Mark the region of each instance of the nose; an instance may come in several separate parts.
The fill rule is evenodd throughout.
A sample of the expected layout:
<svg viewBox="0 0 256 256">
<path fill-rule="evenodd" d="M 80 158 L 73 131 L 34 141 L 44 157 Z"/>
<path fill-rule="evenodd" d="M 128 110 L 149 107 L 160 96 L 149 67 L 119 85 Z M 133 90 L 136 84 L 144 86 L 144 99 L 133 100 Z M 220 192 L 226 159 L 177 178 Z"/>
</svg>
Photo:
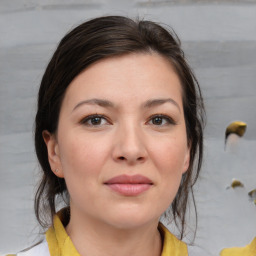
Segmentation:
<svg viewBox="0 0 256 256">
<path fill-rule="evenodd" d="M 129 125 L 129 127 L 127 127 L 121 128 L 120 126 L 115 135 L 113 153 L 113 157 L 114 161 L 126 163 L 130 165 L 136 165 L 136 164 L 145 162 L 147 158 L 147 153 L 145 141 L 143 134 L 143 133 L 139 127 L 135 125 Z"/>
</svg>

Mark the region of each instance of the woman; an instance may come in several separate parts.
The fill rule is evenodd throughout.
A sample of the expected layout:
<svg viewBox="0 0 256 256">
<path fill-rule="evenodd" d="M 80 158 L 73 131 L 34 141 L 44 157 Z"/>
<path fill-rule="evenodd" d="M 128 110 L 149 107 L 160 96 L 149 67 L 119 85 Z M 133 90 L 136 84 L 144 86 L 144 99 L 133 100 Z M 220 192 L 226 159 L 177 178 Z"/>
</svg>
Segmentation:
<svg viewBox="0 0 256 256">
<path fill-rule="evenodd" d="M 108 16 L 94 19 L 84 23 L 73 30 L 62 39 L 49 64 L 42 79 L 38 97 L 38 107 L 35 126 L 35 144 L 37 156 L 43 171 L 43 175 L 35 200 L 36 215 L 42 227 L 51 226 L 46 233 L 46 241 L 19 255 L 92 255 L 145 255 L 149 256 L 188 255 L 186 244 L 180 240 L 184 236 L 186 211 L 190 192 L 193 198 L 192 188 L 200 172 L 203 150 L 203 102 L 197 81 L 186 61 L 178 40 L 175 34 L 150 21 L 134 21 L 128 18 L 117 16 Z M 168 215 L 176 224 L 180 232 L 179 240 L 158 221 L 163 214 Z M 62 207 L 64 202 L 68 205 L 56 214 L 57 205 L 59 201 Z"/>
</svg>

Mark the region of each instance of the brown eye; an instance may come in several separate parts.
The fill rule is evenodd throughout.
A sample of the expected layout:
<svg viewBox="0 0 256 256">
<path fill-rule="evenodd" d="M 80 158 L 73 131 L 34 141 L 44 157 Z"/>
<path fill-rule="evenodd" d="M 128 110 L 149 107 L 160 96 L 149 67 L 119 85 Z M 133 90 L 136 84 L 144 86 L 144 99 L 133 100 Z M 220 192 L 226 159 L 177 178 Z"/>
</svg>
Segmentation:
<svg viewBox="0 0 256 256">
<path fill-rule="evenodd" d="M 163 118 L 161 117 L 156 117 L 152 119 L 152 123 L 155 125 L 162 125 L 163 121 Z"/>
<path fill-rule="evenodd" d="M 82 120 L 81 121 L 80 123 L 87 126 L 100 126 L 104 125 L 109 124 L 109 123 L 105 117 L 101 115 L 92 115 L 88 116 Z"/>
<path fill-rule="evenodd" d="M 173 124 L 174 126 L 175 122 L 171 117 L 164 115 L 155 115 L 150 118 L 149 123 L 150 124 L 157 126 L 164 126 Z"/>
<path fill-rule="evenodd" d="M 90 121 L 92 125 L 100 125 L 102 121 L 102 118 L 100 117 L 95 117 L 91 118 L 91 121 Z"/>
</svg>

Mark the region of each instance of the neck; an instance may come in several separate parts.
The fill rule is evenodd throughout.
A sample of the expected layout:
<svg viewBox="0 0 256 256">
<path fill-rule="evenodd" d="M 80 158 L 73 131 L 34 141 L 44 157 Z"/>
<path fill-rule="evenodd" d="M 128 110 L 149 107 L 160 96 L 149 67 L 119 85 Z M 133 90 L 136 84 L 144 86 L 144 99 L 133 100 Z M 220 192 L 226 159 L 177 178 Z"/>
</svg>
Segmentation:
<svg viewBox="0 0 256 256">
<path fill-rule="evenodd" d="M 162 249 L 162 243 L 160 234 L 157 228 L 158 222 L 142 225 L 138 227 L 128 228 L 117 228 L 104 223 L 100 223 L 92 218 L 89 220 L 86 218 L 77 218 L 72 213 L 71 215 L 70 221 L 66 228 L 66 230 L 78 252 L 82 256 L 90 255 L 93 256 L 131 256 L 129 255 L 138 256 L 160 256 Z"/>
</svg>

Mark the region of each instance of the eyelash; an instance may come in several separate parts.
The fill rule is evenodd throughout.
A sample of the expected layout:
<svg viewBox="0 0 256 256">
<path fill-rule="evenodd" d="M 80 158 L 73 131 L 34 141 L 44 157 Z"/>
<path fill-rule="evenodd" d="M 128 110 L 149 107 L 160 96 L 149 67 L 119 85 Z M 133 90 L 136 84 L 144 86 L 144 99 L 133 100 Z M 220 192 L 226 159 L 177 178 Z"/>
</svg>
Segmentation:
<svg viewBox="0 0 256 256">
<path fill-rule="evenodd" d="M 101 123 L 97 125 L 98 124 L 88 124 L 88 121 L 92 120 L 94 118 L 100 118 L 100 120 L 101 122 L 103 118 L 104 119 L 108 122 L 108 125 L 111 124 L 111 123 L 106 116 L 99 114 L 94 114 L 92 115 L 86 116 L 86 117 L 82 119 L 79 123 L 84 125 L 89 126 L 96 127 L 102 125 Z M 147 122 L 148 123 L 154 119 L 155 118 L 161 118 L 161 120 L 166 120 L 167 124 L 159 124 L 161 125 L 151 124 L 157 126 L 175 125 L 176 125 L 176 122 L 170 117 L 166 115 L 160 114 L 155 114 L 151 116 L 150 116 Z"/>
<path fill-rule="evenodd" d="M 155 118 L 161 118 L 163 120 L 165 119 L 167 123 L 168 124 L 161 125 L 163 124 L 159 125 L 154 125 L 157 126 L 161 126 L 172 125 L 176 125 L 176 121 L 175 123 L 174 119 L 167 115 L 161 114 L 155 114 L 149 117 L 149 121 L 148 122 L 153 120 Z"/>
<path fill-rule="evenodd" d="M 108 120 L 104 115 L 96 114 L 91 115 L 87 116 L 80 121 L 80 125 L 81 124 L 89 126 L 100 126 L 101 124 L 98 125 L 88 124 L 88 121 L 92 120 L 94 118 L 100 118 L 101 120 L 104 119 L 109 123 L 111 124 Z"/>
</svg>

